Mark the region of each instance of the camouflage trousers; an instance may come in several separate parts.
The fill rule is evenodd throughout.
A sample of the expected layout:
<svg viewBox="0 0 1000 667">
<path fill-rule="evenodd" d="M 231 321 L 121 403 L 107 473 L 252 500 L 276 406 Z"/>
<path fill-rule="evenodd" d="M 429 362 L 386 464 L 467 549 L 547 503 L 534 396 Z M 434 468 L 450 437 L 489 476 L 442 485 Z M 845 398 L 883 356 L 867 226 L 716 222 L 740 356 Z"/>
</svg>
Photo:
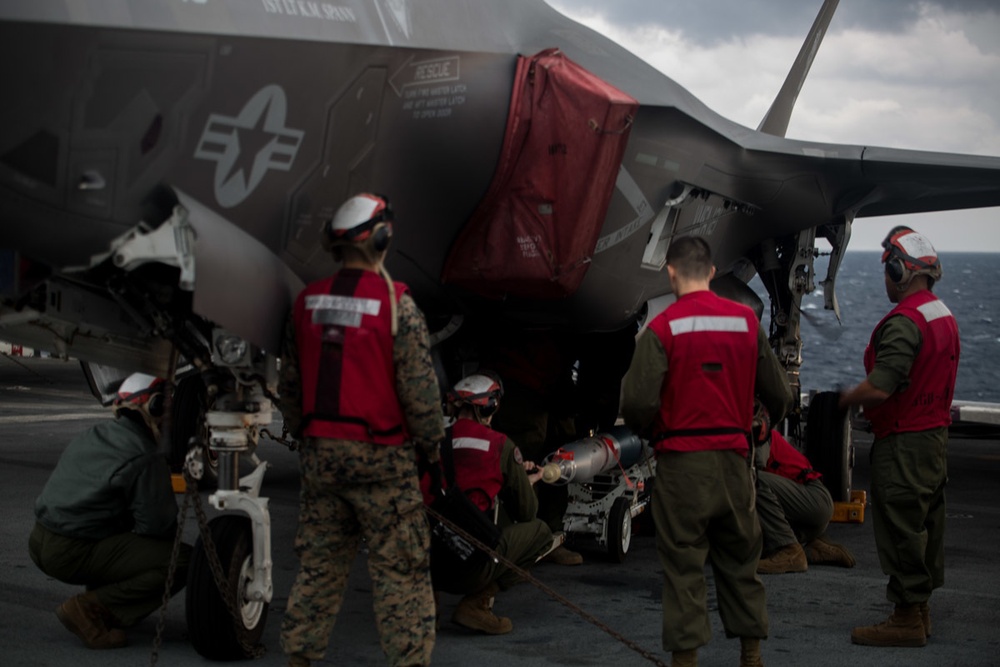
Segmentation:
<svg viewBox="0 0 1000 667">
<path fill-rule="evenodd" d="M 281 643 L 286 654 L 296 653 L 315 661 L 323 657 L 341 605 L 348 577 L 363 537 L 368 547 L 368 569 L 372 580 L 375 616 L 383 650 L 391 666 L 429 665 L 435 637 L 435 608 L 429 573 L 429 529 L 423 509 L 413 447 L 389 447 L 360 442 L 311 439 L 304 443 L 300 453 L 301 480 L 299 525 L 295 544 L 301 567 L 290 594 L 281 632 Z"/>
</svg>

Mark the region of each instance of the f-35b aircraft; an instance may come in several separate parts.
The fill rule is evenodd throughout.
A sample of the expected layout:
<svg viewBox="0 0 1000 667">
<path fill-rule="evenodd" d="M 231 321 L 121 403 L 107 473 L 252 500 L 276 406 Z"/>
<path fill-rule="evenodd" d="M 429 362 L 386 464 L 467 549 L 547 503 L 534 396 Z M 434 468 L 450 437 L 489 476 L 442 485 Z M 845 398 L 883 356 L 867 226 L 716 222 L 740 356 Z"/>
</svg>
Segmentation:
<svg viewBox="0 0 1000 667">
<path fill-rule="evenodd" d="M 667 77 L 616 44 L 559 14 L 540 0 L 49 0 L 5 0 L 0 15 L 0 338 L 83 360 L 96 393 L 107 398 L 125 372 L 140 371 L 176 377 L 173 432 L 181 460 L 192 435 L 219 467 L 215 505 L 247 513 L 215 520 L 242 614 L 233 621 L 219 595 L 189 590 L 188 621 L 197 651 L 211 658 L 241 657 L 262 631 L 271 589 L 267 504 L 259 495 L 264 466 L 238 481 L 239 458 L 253 453 L 261 431 L 271 422 L 280 334 L 291 301 L 304 284 L 335 268 L 318 243 L 320 227 L 349 195 L 368 189 L 391 197 L 397 220 L 387 268 L 408 285 L 429 320 L 442 375 L 484 356 L 499 339 L 516 346 L 523 331 L 590 340 L 591 352 L 610 353 L 634 331 L 650 300 L 671 291 L 663 268 L 666 249 L 676 235 L 702 234 L 714 248 L 720 293 L 762 306 L 746 282 L 759 273 L 770 295 L 771 341 L 799 394 L 799 299 L 813 288 L 816 238 L 827 239 L 833 252 L 824 284 L 827 306 L 836 310 L 834 279 L 855 218 L 1000 205 L 1000 159 L 784 139 L 794 101 L 838 2 L 826 0 L 778 98 L 756 131 L 724 119 Z M 836 462 L 849 483 L 848 447 L 835 447 Z M 192 565 L 192 575 L 211 578 L 204 558 Z M 619 376 L 605 379 L 616 395 Z"/>
</svg>

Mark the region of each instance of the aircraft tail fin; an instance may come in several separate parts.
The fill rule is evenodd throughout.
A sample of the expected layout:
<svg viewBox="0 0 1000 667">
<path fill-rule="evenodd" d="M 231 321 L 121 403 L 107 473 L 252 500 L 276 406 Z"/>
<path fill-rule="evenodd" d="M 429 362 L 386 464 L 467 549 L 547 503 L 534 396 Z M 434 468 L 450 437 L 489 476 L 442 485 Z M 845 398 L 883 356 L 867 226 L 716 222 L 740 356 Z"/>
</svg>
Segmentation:
<svg viewBox="0 0 1000 667">
<path fill-rule="evenodd" d="M 776 136 L 784 137 L 786 133 L 792 111 L 802 86 L 840 0 L 825 0 L 777 96 L 757 129 L 762 132 Z"/>
</svg>

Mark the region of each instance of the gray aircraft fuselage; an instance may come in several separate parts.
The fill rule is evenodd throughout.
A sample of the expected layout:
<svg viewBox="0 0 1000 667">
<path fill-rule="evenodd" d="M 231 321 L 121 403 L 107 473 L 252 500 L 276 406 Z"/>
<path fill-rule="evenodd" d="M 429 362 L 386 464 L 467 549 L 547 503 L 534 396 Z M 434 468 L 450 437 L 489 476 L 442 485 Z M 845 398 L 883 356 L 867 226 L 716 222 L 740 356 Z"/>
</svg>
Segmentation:
<svg viewBox="0 0 1000 667">
<path fill-rule="evenodd" d="M 644 261 L 656 241 L 649 231 L 668 203 L 676 210 L 661 238 L 697 233 L 710 239 L 720 273 L 752 277 L 755 250 L 762 241 L 870 215 L 1000 205 L 1000 159 L 792 141 L 752 130 L 716 115 L 670 79 L 619 46 L 562 16 L 539 0 L 343 0 L 337 3 L 282 0 L 167 0 L 68 2 L 7 1 L 0 10 L 0 76 L 6 96 L 0 112 L 0 246 L 59 268 L 84 265 L 116 237 L 146 218 L 149 194 L 162 185 L 172 187 L 258 241 L 303 283 L 329 273 L 334 266 L 317 242 L 321 225 L 348 195 L 367 188 L 390 195 L 398 217 L 388 267 L 395 278 L 407 283 L 432 320 L 464 311 L 493 310 L 528 325 L 605 331 L 629 322 L 650 298 L 670 291 L 661 263 Z M 516 59 L 552 47 L 638 101 L 639 106 L 585 279 L 575 294 L 558 300 L 519 298 L 485 300 L 441 284 L 441 272 L 453 242 L 490 187 L 505 134 Z M 251 285 L 256 267 L 239 259 L 239 245 L 211 250 L 235 269 L 218 279 Z M 277 322 L 279 300 L 256 304 L 247 296 L 253 318 Z M 209 320 L 218 304 L 210 298 L 195 304 Z M 299 282 L 278 287 L 293 292 Z"/>
</svg>

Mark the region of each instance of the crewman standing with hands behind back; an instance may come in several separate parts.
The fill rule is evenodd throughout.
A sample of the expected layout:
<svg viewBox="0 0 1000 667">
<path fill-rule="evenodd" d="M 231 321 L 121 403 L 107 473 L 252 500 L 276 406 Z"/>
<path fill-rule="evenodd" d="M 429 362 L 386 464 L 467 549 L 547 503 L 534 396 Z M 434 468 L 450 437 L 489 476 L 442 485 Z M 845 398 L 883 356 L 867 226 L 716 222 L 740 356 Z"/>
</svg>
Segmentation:
<svg viewBox="0 0 1000 667">
<path fill-rule="evenodd" d="M 333 276 L 310 284 L 297 298 L 285 337 L 281 373 L 281 409 L 290 432 L 300 439 L 301 490 L 299 527 L 295 545 L 302 565 L 290 594 L 280 637 L 291 667 L 306 667 L 323 656 L 341 604 L 349 573 L 362 537 L 366 541 L 377 625 L 383 651 L 392 667 L 429 665 L 435 638 L 435 608 L 429 570 L 430 536 L 419 487 L 415 448 L 421 448 L 430 462 L 438 459 L 438 445 L 445 437 L 439 387 L 431 361 L 426 323 L 403 283 L 393 283 L 382 266 L 392 233 L 392 210 L 386 197 L 361 193 L 347 200 L 323 229 L 323 244 L 343 266 Z"/>
<path fill-rule="evenodd" d="M 677 301 L 650 322 L 639 338 L 630 369 L 624 378 L 622 411 L 626 425 L 638 433 L 647 433 L 658 457 L 652 504 L 657 548 L 665 576 L 663 592 L 663 648 L 671 653 L 674 667 L 697 666 L 697 649 L 711 639 L 704 565 L 710 559 L 715 576 L 719 610 L 728 637 L 741 637 L 741 667 L 761 666 L 760 640 L 768 636 L 765 590 L 755 571 L 762 545 L 748 456 L 755 392 L 776 423 L 785 416 L 792 399 L 785 375 L 769 346 L 752 308 L 716 296 L 708 287 L 715 272 L 708 243 L 700 237 L 679 237 L 670 244 L 666 259 L 668 275 Z"/>
<path fill-rule="evenodd" d="M 873 646 L 924 646 L 931 633 L 929 602 L 932 591 L 944 583 L 945 486 L 947 479 L 947 442 L 960 350 L 958 327 L 952 312 L 930 291 L 943 274 L 937 253 L 927 239 L 906 226 L 892 229 L 882 243 L 886 293 L 891 302 L 898 305 L 878 323 L 863 356 L 867 379 L 839 396 L 841 409 L 861 404 L 875 434 L 871 455 L 872 514 L 877 551 L 884 572 L 889 575 L 887 597 L 896 607 L 885 623 L 853 628 L 852 643 Z"/>
</svg>

